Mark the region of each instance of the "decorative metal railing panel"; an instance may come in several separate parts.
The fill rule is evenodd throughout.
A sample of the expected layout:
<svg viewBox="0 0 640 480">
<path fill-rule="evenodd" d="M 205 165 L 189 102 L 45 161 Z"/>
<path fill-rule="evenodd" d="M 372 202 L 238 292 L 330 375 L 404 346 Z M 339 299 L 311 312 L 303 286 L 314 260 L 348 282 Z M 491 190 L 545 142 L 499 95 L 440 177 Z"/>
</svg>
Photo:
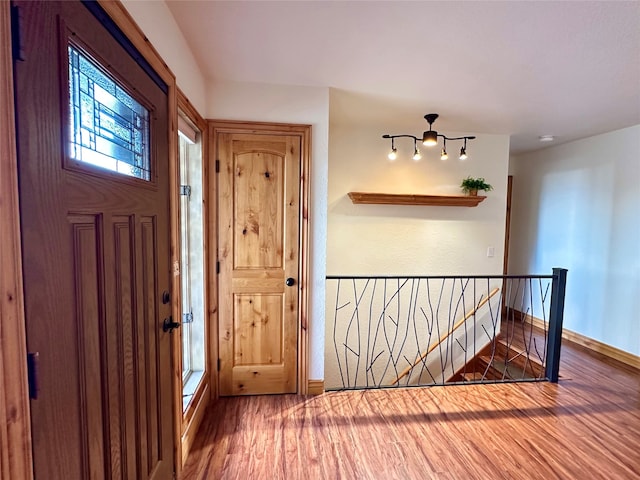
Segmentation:
<svg viewBox="0 0 640 480">
<path fill-rule="evenodd" d="M 364 277 L 327 276 L 327 317 L 325 385 L 328 390 L 440 385 L 464 382 L 502 382 L 548 380 L 557 381 L 557 374 L 566 270 L 554 269 L 554 275 L 515 276 Z"/>
</svg>

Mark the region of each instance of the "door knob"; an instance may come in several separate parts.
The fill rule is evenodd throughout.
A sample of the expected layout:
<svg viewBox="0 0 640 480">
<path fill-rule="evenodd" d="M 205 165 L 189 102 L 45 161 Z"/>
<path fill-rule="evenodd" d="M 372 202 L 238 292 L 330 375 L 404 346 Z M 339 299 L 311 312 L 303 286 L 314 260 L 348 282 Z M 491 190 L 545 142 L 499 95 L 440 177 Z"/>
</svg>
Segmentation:
<svg viewBox="0 0 640 480">
<path fill-rule="evenodd" d="M 295 282 L 294 278 L 290 277 L 286 279 L 286 285 L 289 286 L 289 287 L 294 285 L 295 283 Z"/>
<path fill-rule="evenodd" d="M 163 331 L 165 332 L 169 332 L 176 328 L 180 327 L 181 324 L 178 322 L 174 322 L 172 316 L 168 316 L 170 317 L 165 318 L 163 324 Z"/>
</svg>

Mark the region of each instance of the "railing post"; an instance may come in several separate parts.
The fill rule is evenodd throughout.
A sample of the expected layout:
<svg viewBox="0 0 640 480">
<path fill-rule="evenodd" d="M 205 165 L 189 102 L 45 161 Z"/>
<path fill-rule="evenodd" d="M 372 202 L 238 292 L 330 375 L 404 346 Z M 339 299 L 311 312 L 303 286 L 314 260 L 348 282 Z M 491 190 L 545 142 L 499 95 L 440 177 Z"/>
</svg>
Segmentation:
<svg viewBox="0 0 640 480">
<path fill-rule="evenodd" d="M 557 383 L 558 381 L 562 332 L 567 270 L 562 268 L 553 268 L 553 278 L 550 307 L 549 328 L 545 376 L 550 382 Z"/>
</svg>

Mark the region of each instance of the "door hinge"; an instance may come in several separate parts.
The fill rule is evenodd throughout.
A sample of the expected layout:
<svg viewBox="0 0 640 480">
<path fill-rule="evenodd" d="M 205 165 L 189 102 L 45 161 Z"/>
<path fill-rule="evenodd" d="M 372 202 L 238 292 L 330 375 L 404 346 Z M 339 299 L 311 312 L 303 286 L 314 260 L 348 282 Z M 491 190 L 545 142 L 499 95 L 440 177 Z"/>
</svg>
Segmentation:
<svg viewBox="0 0 640 480">
<path fill-rule="evenodd" d="M 217 360 L 217 370 L 220 371 L 221 367 L 221 360 L 219 357 Z"/>
<path fill-rule="evenodd" d="M 12 53 L 14 61 L 25 61 L 24 55 L 22 37 L 22 13 L 19 7 L 12 4 L 10 8 L 11 20 Z"/>
<path fill-rule="evenodd" d="M 184 313 L 183 314 L 183 324 L 193 323 L 193 313 L 191 310 L 190 312 Z"/>
<path fill-rule="evenodd" d="M 27 356 L 28 384 L 29 390 L 29 394 L 30 398 L 34 400 L 38 398 L 39 388 L 39 380 L 38 382 L 39 374 L 39 351 L 34 353 L 28 353 Z"/>
<path fill-rule="evenodd" d="M 216 263 L 216 273 L 219 274 L 220 272 L 220 263 L 218 260 Z"/>
<path fill-rule="evenodd" d="M 181 185 L 180 188 L 180 195 L 183 196 L 187 196 L 190 200 L 191 192 L 191 186 L 189 185 Z"/>
<path fill-rule="evenodd" d="M 218 173 L 220 172 L 220 162 L 221 161 L 217 160 L 215 162 L 215 172 Z"/>
</svg>

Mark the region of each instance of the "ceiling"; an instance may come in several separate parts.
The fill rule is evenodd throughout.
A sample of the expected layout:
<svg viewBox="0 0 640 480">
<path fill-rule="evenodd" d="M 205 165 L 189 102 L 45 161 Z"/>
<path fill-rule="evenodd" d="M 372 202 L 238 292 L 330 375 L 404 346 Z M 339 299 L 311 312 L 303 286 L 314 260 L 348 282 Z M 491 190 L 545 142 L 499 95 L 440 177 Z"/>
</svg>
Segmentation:
<svg viewBox="0 0 640 480">
<path fill-rule="evenodd" d="M 436 111 L 442 116 L 434 126 L 435 130 L 511 135 L 511 153 L 520 153 L 550 146 L 537 140 L 539 135 L 555 134 L 557 144 L 640 123 L 640 1 L 553 1 L 549 2 L 493 1 L 456 2 L 344 1 L 282 2 L 258 1 L 166 1 L 207 80 L 329 87 L 336 89 L 331 97 L 339 100 L 345 117 L 350 121 L 363 122 L 400 119 L 415 118 L 415 135 L 427 127 L 423 114 Z"/>
</svg>

